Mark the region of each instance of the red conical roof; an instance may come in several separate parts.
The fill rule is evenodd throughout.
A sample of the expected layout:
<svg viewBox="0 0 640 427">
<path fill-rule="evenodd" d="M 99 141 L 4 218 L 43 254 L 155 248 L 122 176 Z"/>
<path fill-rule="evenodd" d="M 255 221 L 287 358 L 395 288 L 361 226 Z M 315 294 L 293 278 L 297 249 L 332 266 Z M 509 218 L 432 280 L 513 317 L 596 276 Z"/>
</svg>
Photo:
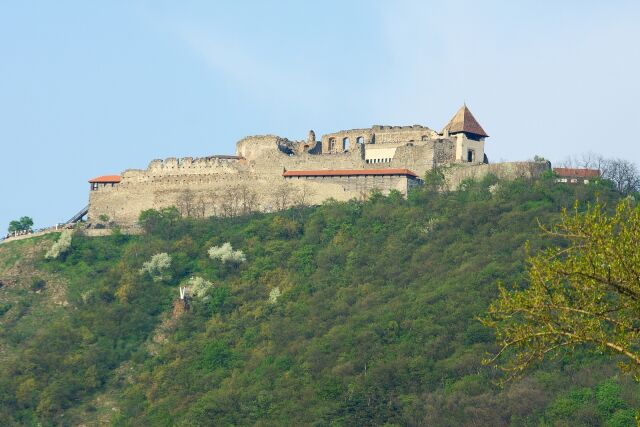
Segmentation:
<svg viewBox="0 0 640 427">
<path fill-rule="evenodd" d="M 441 133 L 448 131 L 450 134 L 462 132 L 474 134 L 483 137 L 489 137 L 474 117 L 465 104 L 458 111 L 444 128 Z"/>
</svg>

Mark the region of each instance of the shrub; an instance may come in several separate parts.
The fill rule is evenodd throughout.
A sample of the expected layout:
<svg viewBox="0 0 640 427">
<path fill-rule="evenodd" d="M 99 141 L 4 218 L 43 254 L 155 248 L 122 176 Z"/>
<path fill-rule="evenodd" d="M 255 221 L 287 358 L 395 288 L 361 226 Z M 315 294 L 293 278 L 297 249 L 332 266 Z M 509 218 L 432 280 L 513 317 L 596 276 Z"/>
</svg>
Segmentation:
<svg viewBox="0 0 640 427">
<path fill-rule="evenodd" d="M 171 256 L 166 253 L 160 253 L 152 256 L 150 260 L 144 263 L 140 271 L 142 273 L 147 273 L 151 276 L 154 281 L 159 281 L 164 279 L 163 271 L 169 268 L 171 264 Z"/>
<path fill-rule="evenodd" d="M 11 221 L 8 228 L 8 232 L 10 233 L 22 231 L 28 231 L 32 229 L 33 223 L 33 219 L 27 216 L 22 216 L 19 220 L 15 220 Z"/>
<path fill-rule="evenodd" d="M 191 277 L 188 282 L 188 291 L 192 296 L 197 298 L 201 298 L 205 297 L 208 291 L 214 287 L 213 283 L 206 280 L 201 277 Z"/>
<path fill-rule="evenodd" d="M 0 316 L 4 315 L 7 312 L 12 308 L 12 304 L 10 303 L 2 303 L 4 304 L 0 304 Z"/>
<path fill-rule="evenodd" d="M 281 294 L 279 287 L 276 287 L 272 289 L 269 295 L 269 299 L 270 303 L 274 304 L 278 302 L 277 301 Z"/>
<path fill-rule="evenodd" d="M 50 259 L 56 259 L 67 252 L 71 245 L 73 233 L 73 230 L 64 230 L 58 239 L 47 252 L 45 255 L 45 258 Z"/>
<path fill-rule="evenodd" d="M 44 279 L 38 277 L 34 277 L 31 281 L 30 288 L 33 291 L 37 291 L 41 290 L 45 287 L 46 283 Z"/>
<path fill-rule="evenodd" d="M 221 246 L 213 246 L 208 250 L 208 254 L 211 259 L 217 259 L 224 263 L 228 262 L 239 263 L 246 261 L 246 258 L 243 252 L 239 250 L 234 251 L 230 243 L 226 242 Z"/>
<path fill-rule="evenodd" d="M 173 230 L 173 228 L 180 217 L 180 214 L 176 207 L 172 206 L 158 210 L 150 209 L 141 212 L 138 221 L 139 225 L 149 234 L 158 234 L 167 237 L 171 237 Z"/>
<path fill-rule="evenodd" d="M 596 398 L 599 411 L 604 415 L 612 414 L 620 409 L 627 409 L 624 401 L 621 397 L 621 386 L 612 380 L 608 380 L 601 384 L 596 389 Z"/>
</svg>

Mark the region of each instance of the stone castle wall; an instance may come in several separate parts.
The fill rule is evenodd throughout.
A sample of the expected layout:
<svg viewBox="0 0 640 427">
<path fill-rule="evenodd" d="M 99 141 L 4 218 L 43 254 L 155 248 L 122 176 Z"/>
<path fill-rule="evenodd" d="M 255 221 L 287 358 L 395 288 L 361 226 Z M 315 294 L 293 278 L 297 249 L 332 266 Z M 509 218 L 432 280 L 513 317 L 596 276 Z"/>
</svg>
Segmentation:
<svg viewBox="0 0 640 427">
<path fill-rule="evenodd" d="M 375 189 L 385 193 L 395 189 L 405 194 L 420 180 L 405 176 L 385 176 L 359 175 L 355 176 L 287 178 L 283 177 L 283 171 L 389 169 L 387 168 L 409 169 L 421 178 L 435 166 L 456 165 L 456 152 L 460 150 L 461 137 L 442 137 L 429 128 L 417 125 L 408 127 L 375 126 L 369 129 L 357 129 L 325 135 L 317 142 L 312 131 L 307 141 L 293 141 L 273 135 L 247 137 L 237 142 L 236 156 L 213 156 L 209 157 L 153 160 L 145 170 L 131 169 L 122 172 L 120 183 L 114 186 L 103 186 L 90 193 L 88 220 L 94 222 L 104 214 L 111 220 L 126 227 L 134 224 L 142 210 L 176 206 L 185 215 L 200 217 L 216 215 L 234 215 L 255 211 L 272 211 L 298 204 L 319 204 L 328 199 L 345 200 L 359 198 Z M 515 177 L 526 169 L 538 174 L 537 167 L 514 164 L 483 165 L 480 161 L 446 169 L 447 181 L 452 188 L 456 188 L 464 179 L 478 177 L 491 172 L 504 177 Z M 342 138 L 349 138 L 349 150 L 342 150 Z M 331 150 L 329 146 L 332 137 L 335 141 Z"/>
<path fill-rule="evenodd" d="M 490 164 L 483 164 L 470 166 L 456 165 L 443 169 L 447 190 L 456 191 L 465 180 L 479 180 L 490 174 L 494 175 L 501 179 L 513 180 L 519 178 L 533 178 L 541 176 L 545 172 L 551 169 L 550 163 L 546 161 L 537 162 L 531 161 L 526 161 L 522 162 L 509 162 Z"/>
</svg>

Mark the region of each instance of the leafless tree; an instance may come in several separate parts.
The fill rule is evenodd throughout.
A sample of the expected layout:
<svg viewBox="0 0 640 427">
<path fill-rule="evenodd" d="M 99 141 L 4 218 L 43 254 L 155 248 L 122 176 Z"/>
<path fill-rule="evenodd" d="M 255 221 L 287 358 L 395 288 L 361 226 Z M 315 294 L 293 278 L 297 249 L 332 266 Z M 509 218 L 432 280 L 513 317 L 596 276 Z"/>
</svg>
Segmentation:
<svg viewBox="0 0 640 427">
<path fill-rule="evenodd" d="M 221 193 L 219 198 L 220 202 L 219 204 L 221 216 L 228 217 L 237 216 L 239 213 L 239 202 L 237 193 L 234 187 L 228 187 L 225 191 Z"/>
<path fill-rule="evenodd" d="M 275 210 L 280 211 L 284 210 L 288 208 L 291 202 L 292 194 L 292 189 L 290 185 L 286 183 L 282 183 L 281 185 L 277 186 L 274 190 L 272 194 L 272 202 Z"/>
<path fill-rule="evenodd" d="M 608 160 L 601 155 L 593 152 L 583 153 L 580 159 L 575 162 L 578 166 L 582 168 L 595 169 L 599 170 L 602 172 Z"/>
<path fill-rule="evenodd" d="M 637 166 L 632 162 L 619 158 L 617 159 L 608 159 L 604 161 L 601 169 L 602 177 L 611 181 L 615 185 L 616 190 L 624 194 L 628 194 L 632 192 L 640 190 L 640 175 Z"/>
<path fill-rule="evenodd" d="M 194 195 L 192 191 L 188 189 L 182 191 L 177 200 L 177 207 L 180 213 L 184 217 L 191 217 L 194 215 L 195 207 L 195 199 Z"/>
<path fill-rule="evenodd" d="M 193 216 L 199 218 L 203 218 L 206 216 L 206 212 L 207 200 L 206 195 L 201 193 L 195 198 L 194 207 L 194 211 Z"/>
<path fill-rule="evenodd" d="M 234 188 L 238 201 L 239 214 L 245 215 L 256 211 L 258 207 L 259 203 L 259 194 L 246 184 L 241 184 Z"/>
<path fill-rule="evenodd" d="M 220 199 L 220 193 L 215 190 L 210 190 L 203 194 L 203 199 L 206 203 L 206 208 L 205 217 L 207 213 L 209 216 L 217 216 L 221 215 L 219 207 Z"/>
<path fill-rule="evenodd" d="M 293 200 L 293 204 L 297 207 L 305 207 L 310 206 L 311 201 L 313 197 L 316 193 L 313 189 L 306 184 L 304 184 L 299 188 L 292 194 Z"/>
</svg>

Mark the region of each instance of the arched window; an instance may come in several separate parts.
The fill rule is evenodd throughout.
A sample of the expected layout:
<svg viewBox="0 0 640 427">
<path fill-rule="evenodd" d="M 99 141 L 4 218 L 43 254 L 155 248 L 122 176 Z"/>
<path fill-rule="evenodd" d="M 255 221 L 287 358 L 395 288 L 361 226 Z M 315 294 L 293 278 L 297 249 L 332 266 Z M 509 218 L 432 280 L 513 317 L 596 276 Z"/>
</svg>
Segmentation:
<svg viewBox="0 0 640 427">
<path fill-rule="evenodd" d="M 349 137 L 344 137 L 342 141 L 343 151 L 349 151 L 350 147 L 350 141 Z"/>
<path fill-rule="evenodd" d="M 422 141 L 426 141 L 428 140 L 428 136 L 426 135 L 422 135 L 421 139 Z"/>
<path fill-rule="evenodd" d="M 356 140 L 357 144 L 364 144 L 364 137 L 362 136 L 358 136 Z"/>
<path fill-rule="evenodd" d="M 335 138 L 329 138 L 329 148 L 328 146 L 329 151 L 334 151 L 335 147 Z"/>
</svg>

